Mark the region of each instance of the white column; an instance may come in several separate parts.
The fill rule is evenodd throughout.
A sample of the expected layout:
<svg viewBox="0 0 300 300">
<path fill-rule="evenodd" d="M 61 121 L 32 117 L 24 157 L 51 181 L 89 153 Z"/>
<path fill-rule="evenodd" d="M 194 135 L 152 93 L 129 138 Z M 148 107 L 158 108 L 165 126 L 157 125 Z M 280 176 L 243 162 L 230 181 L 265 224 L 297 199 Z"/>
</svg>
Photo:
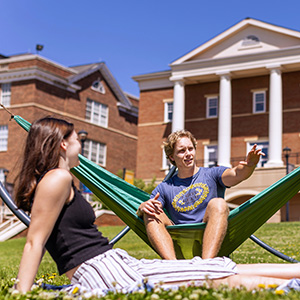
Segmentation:
<svg viewBox="0 0 300 300">
<path fill-rule="evenodd" d="M 230 76 L 227 72 L 227 74 L 221 74 L 220 81 L 220 92 L 219 90 L 220 97 L 219 101 L 218 124 L 218 165 L 226 166 L 231 167 L 230 161 L 231 153 L 231 120 L 232 116 L 231 101 L 231 81 Z"/>
<path fill-rule="evenodd" d="M 174 84 L 174 92 L 173 109 L 172 128 L 172 132 L 179 130 L 181 130 L 185 128 L 185 88 L 184 83 L 181 79 L 180 81 L 175 81 Z"/>
<path fill-rule="evenodd" d="M 283 115 L 282 108 L 282 84 L 281 71 L 278 66 L 276 67 L 270 68 L 270 82 L 269 105 L 269 157 L 268 161 L 265 165 L 265 167 L 272 167 L 283 166 L 282 155 L 282 133 L 283 129 L 282 122 Z"/>
</svg>

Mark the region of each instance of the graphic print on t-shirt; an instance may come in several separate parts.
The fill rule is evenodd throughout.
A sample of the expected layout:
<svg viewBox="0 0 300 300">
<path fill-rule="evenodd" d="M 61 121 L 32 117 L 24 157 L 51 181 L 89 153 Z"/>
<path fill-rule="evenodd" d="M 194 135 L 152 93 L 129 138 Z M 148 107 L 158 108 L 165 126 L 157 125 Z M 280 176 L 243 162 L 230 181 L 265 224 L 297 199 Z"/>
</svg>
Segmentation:
<svg viewBox="0 0 300 300">
<path fill-rule="evenodd" d="M 179 193 L 175 196 L 172 202 L 172 205 L 176 211 L 181 212 L 191 211 L 193 210 L 198 206 L 206 199 L 209 192 L 209 189 L 207 184 L 201 183 L 195 183 L 184 189 Z"/>
</svg>

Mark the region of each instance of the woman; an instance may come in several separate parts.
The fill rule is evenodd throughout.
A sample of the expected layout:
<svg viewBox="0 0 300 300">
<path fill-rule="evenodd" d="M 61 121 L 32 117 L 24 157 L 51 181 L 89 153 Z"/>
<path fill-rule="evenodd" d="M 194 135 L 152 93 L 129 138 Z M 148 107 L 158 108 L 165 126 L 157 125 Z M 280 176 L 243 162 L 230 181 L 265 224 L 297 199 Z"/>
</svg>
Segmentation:
<svg viewBox="0 0 300 300">
<path fill-rule="evenodd" d="M 33 123 L 29 132 L 26 143 L 22 168 L 19 175 L 16 196 L 16 200 L 19 207 L 31 213 L 31 220 L 21 261 L 18 276 L 17 289 L 23 292 L 29 291 L 33 283 L 45 249 L 49 251 L 56 263 L 60 274 L 66 273 L 72 284 L 86 291 L 99 291 L 103 293 L 108 290 L 120 290 L 124 292 L 130 292 L 146 281 L 152 286 L 156 283 L 164 281 L 164 287 L 176 284 L 185 283 L 192 280 L 202 282 L 208 278 L 211 285 L 227 284 L 232 287 L 242 285 L 249 289 L 255 288 L 260 284 L 275 284 L 279 285 L 288 283 L 290 279 L 300 275 L 300 265 L 261 264 L 257 265 L 235 265 L 229 258 L 218 258 L 202 260 L 199 256 L 191 260 L 180 260 L 176 261 L 136 259 L 128 255 L 124 250 L 113 248 L 93 224 L 95 219 L 93 211 L 74 186 L 70 169 L 79 164 L 78 155 L 81 151 L 81 146 L 76 133 L 72 124 L 63 120 L 50 117 L 46 117 Z"/>
</svg>

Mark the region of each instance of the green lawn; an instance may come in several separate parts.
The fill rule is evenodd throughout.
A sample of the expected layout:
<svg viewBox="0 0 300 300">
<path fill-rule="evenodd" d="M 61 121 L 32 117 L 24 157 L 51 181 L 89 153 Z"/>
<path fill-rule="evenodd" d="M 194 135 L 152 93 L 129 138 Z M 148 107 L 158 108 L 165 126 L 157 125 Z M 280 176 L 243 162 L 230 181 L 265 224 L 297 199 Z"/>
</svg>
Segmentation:
<svg viewBox="0 0 300 300">
<path fill-rule="evenodd" d="M 300 293 L 291 293 L 287 295 L 277 295 L 271 292 L 263 290 L 256 293 L 251 293 L 241 290 L 230 290 L 224 289 L 216 291 L 210 291 L 188 288 L 172 295 L 169 293 L 162 292 L 154 295 L 131 295 L 132 299 L 175 299 L 180 300 L 185 298 L 189 299 L 203 299 L 300 299 Z M 290 223 L 266 224 L 254 234 L 278 250 L 300 261 L 299 247 L 300 243 L 300 222 L 292 222 Z M 8 292 L 8 288 L 12 285 L 11 279 L 16 277 L 19 263 L 25 241 L 24 237 L 0 243 L 0 272 L 1 284 L 0 299 L 11 299 L 14 297 Z M 250 240 L 248 240 L 234 252 L 231 257 L 236 263 L 253 263 L 274 262 L 283 263 L 285 262 L 264 250 Z M 158 258 L 157 254 L 148 246 L 133 232 L 129 232 L 115 247 L 123 248 L 131 255 L 138 258 Z M 43 278 L 48 282 L 59 285 L 69 283 L 66 276 L 56 276 L 56 267 L 49 255 L 46 253 L 41 265 L 36 279 Z M 101 229 L 104 235 L 110 238 L 114 237 L 123 227 L 103 227 Z M 19 299 L 37 299 L 46 297 L 37 292 L 29 295 L 22 295 L 13 296 Z M 113 298 L 106 299 L 124 299 L 114 295 Z M 63 296 L 55 294 L 59 298 Z M 193 290 L 198 290 L 194 294 Z M 54 295 L 49 296 L 50 298 Z"/>
</svg>

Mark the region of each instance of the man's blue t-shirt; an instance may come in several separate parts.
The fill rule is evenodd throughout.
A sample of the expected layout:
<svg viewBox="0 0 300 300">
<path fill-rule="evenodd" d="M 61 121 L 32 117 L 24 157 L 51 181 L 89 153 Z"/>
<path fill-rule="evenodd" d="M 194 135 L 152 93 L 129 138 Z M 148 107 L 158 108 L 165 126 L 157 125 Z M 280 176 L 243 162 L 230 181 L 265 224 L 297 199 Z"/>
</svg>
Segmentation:
<svg viewBox="0 0 300 300">
<path fill-rule="evenodd" d="M 165 182 L 160 183 L 152 192 L 151 197 L 152 199 L 159 191 L 160 195 L 158 199 L 166 210 L 171 220 L 176 224 L 182 224 L 202 222 L 208 202 L 212 199 L 218 197 L 224 198 L 224 195 L 226 187 L 222 181 L 222 174 L 228 168 L 221 166 L 220 167 L 206 168 L 200 167 L 198 172 L 191 177 L 181 179 L 176 175 Z"/>
</svg>

